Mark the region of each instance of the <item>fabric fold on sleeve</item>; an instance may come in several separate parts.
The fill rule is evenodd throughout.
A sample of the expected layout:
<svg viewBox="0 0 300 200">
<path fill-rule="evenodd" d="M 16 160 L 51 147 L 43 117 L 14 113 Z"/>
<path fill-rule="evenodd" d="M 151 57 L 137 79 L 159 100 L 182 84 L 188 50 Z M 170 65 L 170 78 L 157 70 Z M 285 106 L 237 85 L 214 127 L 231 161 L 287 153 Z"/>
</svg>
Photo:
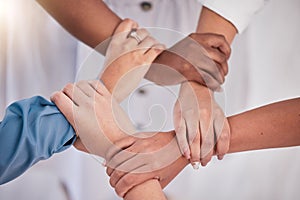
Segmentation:
<svg viewBox="0 0 300 200">
<path fill-rule="evenodd" d="M 39 161 L 49 158 L 55 153 L 63 151 L 72 146 L 76 139 L 75 131 L 55 105 L 42 97 L 37 96 L 29 99 L 18 101 L 12 104 L 6 109 L 6 113 L 1 123 L 0 121 L 0 184 L 5 183 L 17 177 L 26 171 L 26 170 Z"/>
</svg>

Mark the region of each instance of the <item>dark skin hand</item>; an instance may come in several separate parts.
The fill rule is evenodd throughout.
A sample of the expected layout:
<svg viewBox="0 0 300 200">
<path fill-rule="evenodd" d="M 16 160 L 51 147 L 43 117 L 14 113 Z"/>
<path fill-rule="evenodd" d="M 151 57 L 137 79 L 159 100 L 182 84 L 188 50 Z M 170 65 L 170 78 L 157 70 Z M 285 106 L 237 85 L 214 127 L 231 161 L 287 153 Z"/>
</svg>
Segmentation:
<svg viewBox="0 0 300 200">
<path fill-rule="evenodd" d="M 208 87 L 213 90 L 217 89 L 225 82 L 225 77 L 228 73 L 228 67 L 227 60 L 229 59 L 231 51 L 230 46 L 227 42 L 224 36 L 216 34 L 208 34 L 192 33 L 187 37 L 168 49 L 162 52 L 156 59 L 145 77 L 150 80 L 161 85 L 176 84 L 191 80 Z"/>
</svg>

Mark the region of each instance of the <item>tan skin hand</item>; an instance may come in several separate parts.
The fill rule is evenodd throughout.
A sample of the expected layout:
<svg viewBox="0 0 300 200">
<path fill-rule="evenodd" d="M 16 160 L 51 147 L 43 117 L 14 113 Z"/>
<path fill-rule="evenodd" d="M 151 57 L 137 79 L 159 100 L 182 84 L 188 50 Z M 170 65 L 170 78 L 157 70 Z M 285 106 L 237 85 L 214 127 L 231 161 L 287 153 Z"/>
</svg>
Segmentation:
<svg viewBox="0 0 300 200">
<path fill-rule="evenodd" d="M 108 49 L 108 58 L 106 62 L 107 66 L 101 77 L 108 90 L 98 81 L 82 81 L 75 84 L 69 84 L 60 92 L 58 92 L 51 97 L 58 107 L 75 129 L 80 138 L 75 144 L 79 148 L 100 156 L 105 157 L 105 152 L 114 144 L 112 143 L 118 139 L 129 137 L 127 134 L 133 134 L 132 125 L 127 116 L 118 104 L 125 96 L 133 86 L 123 88 L 118 86 L 125 84 L 121 82 L 126 80 L 126 76 L 130 77 L 129 75 L 133 76 L 135 84 L 146 74 L 145 68 L 150 65 L 155 58 L 162 50 L 163 46 L 158 43 L 146 34 L 145 37 L 139 44 L 135 39 L 126 37 L 121 33 L 129 33 L 129 31 L 136 27 L 136 23 L 130 20 L 124 20 L 115 31 L 115 36 L 120 36 L 112 39 L 112 44 Z M 132 189 L 125 199 L 139 199 L 141 195 L 145 195 L 145 199 L 165 199 L 157 180 L 152 181 L 148 181 Z M 119 42 L 128 48 L 126 49 L 113 47 Z M 116 58 L 117 53 L 124 55 Z M 146 194 L 147 188 L 151 189 Z M 117 101 L 113 98 L 117 96 Z M 135 71 L 137 68 L 137 74 Z"/>
<path fill-rule="evenodd" d="M 300 98 L 297 98 L 272 104 L 236 115 L 229 117 L 228 121 L 232 131 L 230 142 L 230 146 L 229 153 L 263 149 L 296 146 L 300 146 L 300 137 L 299 114 Z M 137 168 L 133 168 L 126 172 L 118 171 L 118 169 L 108 169 L 107 172 L 111 179 L 110 181 L 120 196 L 125 195 L 130 189 L 139 184 L 151 179 L 156 179 L 160 180 L 161 188 L 165 187 L 168 183 L 174 179 L 177 174 L 190 162 L 182 156 L 168 166 L 164 168 L 154 171 L 141 174 L 142 173 L 136 173 Z M 139 139 L 135 138 L 125 138 L 125 139 L 118 141 L 119 146 L 126 150 L 132 146 Z M 157 134 L 157 135 L 151 137 L 160 137 L 160 134 L 170 139 L 166 140 L 162 140 L 159 146 L 164 146 L 175 137 L 175 131 Z M 155 147 L 144 146 L 141 142 L 139 145 L 134 145 L 134 151 L 139 152 L 140 150 L 147 151 L 149 148 L 151 152 Z M 117 152 L 112 156 L 118 156 L 121 152 Z M 148 138 L 149 142 L 155 138 Z M 131 162 L 129 159 L 123 163 Z M 143 160 L 138 161 L 143 163 Z"/>
<path fill-rule="evenodd" d="M 191 162 L 195 169 L 199 169 L 199 162 L 202 166 L 206 166 L 211 159 L 215 150 L 219 159 L 222 159 L 229 149 L 230 135 L 230 128 L 227 119 L 219 106 L 215 101 L 213 92 L 208 88 L 193 82 L 188 82 L 183 84 L 182 84 L 179 97 L 175 105 L 174 112 L 174 121 L 177 140 L 182 153 Z"/>
</svg>

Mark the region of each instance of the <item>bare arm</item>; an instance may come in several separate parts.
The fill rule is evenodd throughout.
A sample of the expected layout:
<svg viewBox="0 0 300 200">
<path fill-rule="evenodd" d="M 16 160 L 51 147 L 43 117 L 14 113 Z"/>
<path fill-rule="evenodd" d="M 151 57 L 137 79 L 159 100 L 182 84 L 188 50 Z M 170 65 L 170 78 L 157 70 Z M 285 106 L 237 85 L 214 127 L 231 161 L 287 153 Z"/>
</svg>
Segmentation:
<svg viewBox="0 0 300 200">
<path fill-rule="evenodd" d="M 126 37 L 131 29 L 137 28 L 137 24 L 131 20 L 124 20 L 117 28 L 112 39 L 107 51 L 106 70 L 100 75 L 105 87 L 98 81 L 81 81 L 75 84 L 69 84 L 62 91 L 55 94 L 52 99 L 75 129 L 80 138 L 73 145 L 80 149 L 85 146 L 88 152 L 98 155 L 105 158 L 105 152 L 114 144 L 111 144 L 117 140 L 128 137 L 128 134 L 132 134 L 135 132 L 130 120 L 126 114 L 118 104 L 121 100 L 127 96 L 134 87 L 143 77 L 150 65 L 157 55 L 161 52 L 163 47 L 159 44 L 144 30 L 139 30 L 144 36 L 139 44 L 132 38 Z M 142 198 L 145 199 L 165 199 L 161 188 L 157 180 L 150 180 L 137 186 L 129 192 L 125 199 L 129 199 L 133 200 Z M 117 103 L 113 97 L 112 96 L 117 98 Z"/>
<path fill-rule="evenodd" d="M 227 41 L 227 42 L 231 44 L 233 40 L 237 33 L 237 31 L 234 25 L 230 22 L 221 16 L 209 9 L 205 7 L 203 7 L 201 12 L 196 31 L 198 33 L 213 33 L 217 34 L 224 35 Z"/>
<path fill-rule="evenodd" d="M 101 0 L 37 0 L 38 3 L 53 17 L 68 31 L 77 38 L 86 44 L 93 48 L 94 48 L 112 35 L 115 29 L 121 21 L 121 19 L 107 7 L 105 3 Z"/>
<path fill-rule="evenodd" d="M 233 116 L 227 118 L 232 131 L 231 133 L 229 153 L 264 149 L 296 146 L 300 146 L 300 98 L 297 98 L 275 103 L 268 105 Z M 140 169 L 127 169 L 126 175 L 122 172 L 109 168 L 107 172 L 110 175 L 112 184 L 116 189 L 119 195 L 125 195 L 130 188 L 138 184 L 156 176 L 160 177 L 160 183 L 163 188 L 176 177 L 185 166 L 189 164 L 188 160 L 182 156 L 174 162 L 165 167 L 142 174 L 134 173 Z M 156 135 L 147 139 L 138 139 L 133 143 L 132 141 L 122 142 L 126 150 L 130 150 L 132 152 L 144 152 L 153 152 L 153 146 L 157 145 L 158 146 L 163 147 L 176 136 L 174 131 L 169 131 L 171 132 Z M 143 163 L 143 159 L 139 160 L 135 159 L 134 161 L 136 165 Z M 148 159 L 147 163 L 155 163 L 157 166 L 157 160 L 149 161 Z M 122 152 L 114 155 L 120 158 Z M 131 159 L 127 159 L 125 163 L 130 164 Z M 147 147 L 147 140 L 150 140 Z M 170 152 L 166 152 L 169 156 L 170 156 Z M 170 139 L 165 140 L 166 136 Z M 156 143 L 155 141 L 162 141 Z M 131 143 L 134 145 L 127 145 Z"/>
</svg>

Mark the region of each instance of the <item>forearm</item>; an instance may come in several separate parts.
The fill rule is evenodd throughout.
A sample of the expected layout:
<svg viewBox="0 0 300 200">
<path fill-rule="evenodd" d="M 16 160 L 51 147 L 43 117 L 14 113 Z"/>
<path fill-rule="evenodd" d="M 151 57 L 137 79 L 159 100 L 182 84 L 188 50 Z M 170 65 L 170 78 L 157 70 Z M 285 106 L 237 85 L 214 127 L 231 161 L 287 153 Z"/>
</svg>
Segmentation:
<svg viewBox="0 0 300 200">
<path fill-rule="evenodd" d="M 154 200 L 152 199 L 159 200 L 164 200 L 166 199 L 164 195 L 161 187 L 158 181 L 154 179 L 145 182 L 135 187 L 127 193 L 127 195 L 123 198 L 126 200 L 140 200 L 141 198 L 144 200 Z M 106 81 L 118 82 L 117 81 L 113 81 L 118 79 L 114 79 L 117 76 L 111 76 L 114 80 L 107 79 L 102 79 L 105 85 L 109 84 L 112 82 L 108 83 Z M 120 109 L 120 113 L 124 116 L 123 118 L 129 121 L 127 122 L 130 123 L 130 120 L 126 115 L 121 108 L 116 108 L 119 109 Z M 128 137 L 128 135 L 124 134 L 120 135 L 117 135 L 118 139 L 121 139 L 125 137 Z M 110 92 L 114 92 L 112 90 L 113 87 L 108 87 L 110 88 Z M 132 126 L 134 125 L 130 124 L 128 125 Z M 117 141 L 117 138 L 114 140 Z"/>
<path fill-rule="evenodd" d="M 127 193 L 127 195 L 123 198 L 126 200 L 140 200 L 141 198 L 144 200 L 164 200 L 166 199 L 164 195 L 161 187 L 158 181 L 154 179 L 145 182 L 135 187 Z M 115 94 L 112 96 L 116 97 L 118 102 L 122 101 L 125 97 L 125 95 L 130 93 L 127 91 L 123 92 L 120 94 L 118 94 L 118 88 L 116 92 L 114 89 L 115 87 L 123 76 L 127 74 L 127 78 L 126 75 L 125 77 L 122 81 L 126 82 L 125 79 L 129 78 L 128 73 L 131 69 L 126 67 L 121 69 L 121 74 L 119 69 L 108 69 L 102 76 L 101 79 L 102 80 L 104 84 L 112 94 Z M 143 77 L 147 69 L 145 71 L 145 67 L 142 67 L 141 70 L 136 70 L 137 73 L 133 72 L 134 73 L 133 77 Z M 133 126 L 130 122 L 130 120 L 122 109 L 121 107 L 115 108 L 121 111 L 120 112 L 123 116 L 122 118 L 127 120 L 129 126 Z M 122 135 L 118 135 L 119 139 L 126 137 L 128 137 L 128 135 L 124 134 Z M 133 88 L 129 86 L 126 90 Z M 115 70 L 119 73 L 114 73 Z M 139 82 L 137 79 L 136 83 Z M 127 80 L 127 83 L 131 83 L 129 82 Z M 117 138 L 114 140 L 117 141 Z"/>
<path fill-rule="evenodd" d="M 125 197 L 123 198 L 126 200 L 141 200 L 139 199 L 148 200 L 166 200 L 166 198 L 163 193 L 160 185 L 158 181 L 154 179 L 152 180 L 150 180 L 141 184 L 129 191 Z"/>
<path fill-rule="evenodd" d="M 201 12 L 196 31 L 198 33 L 214 33 L 222 35 L 224 35 L 227 41 L 227 42 L 231 44 L 234 38 L 237 33 L 237 31 L 234 25 L 230 22 L 221 16 L 209 9 L 205 7 L 203 7 Z"/>
<path fill-rule="evenodd" d="M 297 98 L 268 105 L 233 116 L 227 118 L 231 128 L 231 136 L 229 153 L 233 153 L 254 150 L 285 147 L 300 146 L 300 98 Z M 163 188 L 174 178 L 175 178 L 182 169 L 190 163 L 185 157 L 182 156 L 169 166 L 168 177 L 160 182 Z M 168 132 L 171 137 L 175 137 L 175 131 Z"/>
<path fill-rule="evenodd" d="M 252 150 L 257 150 L 262 149 L 283 147 L 296 146 L 300 145 L 300 97 L 295 99 L 287 100 L 272 104 L 262 107 L 240 114 L 232 116 L 228 118 L 231 128 L 231 143 L 229 153 L 238 152 Z"/>
<path fill-rule="evenodd" d="M 74 36 L 91 47 L 94 48 L 102 42 L 112 35 L 115 29 L 121 21 L 119 17 L 108 8 L 102 0 L 37 0 L 38 3 L 68 31 Z"/>
</svg>

